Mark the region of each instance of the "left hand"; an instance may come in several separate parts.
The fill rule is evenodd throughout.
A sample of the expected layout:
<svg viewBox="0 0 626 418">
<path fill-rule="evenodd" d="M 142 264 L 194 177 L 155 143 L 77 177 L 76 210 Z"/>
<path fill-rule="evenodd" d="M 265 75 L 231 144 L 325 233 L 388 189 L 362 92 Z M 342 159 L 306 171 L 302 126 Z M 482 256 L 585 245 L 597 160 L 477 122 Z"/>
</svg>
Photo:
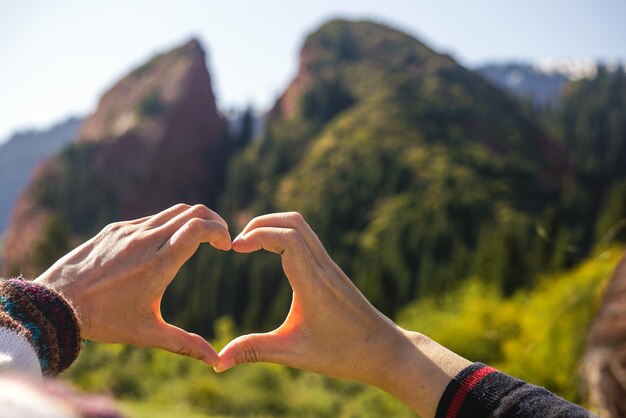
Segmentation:
<svg viewBox="0 0 626 418">
<path fill-rule="evenodd" d="M 378 385 L 392 361 L 390 353 L 397 347 L 402 347 L 406 339 L 403 330 L 382 314 L 369 302 L 328 254 L 317 236 L 300 214 L 293 212 L 264 215 L 253 219 L 233 242 L 233 250 L 240 253 L 249 253 L 263 249 L 280 255 L 284 272 L 293 290 L 291 309 L 282 325 L 274 331 L 263 334 L 252 334 L 241 336 L 230 342 L 220 353 L 220 362 L 215 371 L 221 372 L 238 364 L 262 361 L 278 363 L 292 367 L 314 371 L 328 376 L 351 379 Z"/>
<path fill-rule="evenodd" d="M 219 357 L 211 345 L 201 337 L 167 323 L 161 317 L 160 304 L 164 292 L 180 268 L 195 252 L 201 243 L 208 242 L 220 250 L 230 250 L 231 242 L 226 223 L 219 215 L 202 205 L 191 206 L 181 204 L 172 207 L 158 214 L 140 219 L 110 224 L 94 237 L 59 260 L 35 281 L 61 293 L 77 311 L 82 338 L 102 342 L 115 342 L 160 348 L 199 359 L 213 366 L 217 365 Z"/>
<path fill-rule="evenodd" d="M 294 213 L 280 213 L 260 216 L 252 220 L 232 243 L 233 250 L 240 253 L 249 253 L 263 249 L 280 255 L 284 272 L 293 290 L 291 307 L 282 325 L 270 332 L 244 335 L 232 340 L 220 353 L 220 361 L 215 370 L 221 372 L 239 364 L 265 361 L 313 371 L 332 377 L 351 379 L 379 387 L 401 400 L 423 417 L 433 417 L 444 391 L 454 376 L 472 363 L 419 333 L 403 329 L 379 312 L 364 296 L 328 254 L 317 236 L 301 215 Z"/>
</svg>

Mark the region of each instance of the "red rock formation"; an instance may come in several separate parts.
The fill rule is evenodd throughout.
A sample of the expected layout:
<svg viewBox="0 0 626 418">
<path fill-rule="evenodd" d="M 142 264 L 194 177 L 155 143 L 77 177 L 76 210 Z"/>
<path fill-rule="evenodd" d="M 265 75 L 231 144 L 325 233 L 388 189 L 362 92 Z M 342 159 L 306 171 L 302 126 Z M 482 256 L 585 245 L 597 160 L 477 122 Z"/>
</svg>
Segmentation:
<svg viewBox="0 0 626 418">
<path fill-rule="evenodd" d="M 160 209 L 176 200 L 206 200 L 211 193 L 212 179 L 216 174 L 214 168 L 220 161 L 220 138 L 225 126 L 217 111 L 203 52 L 198 42 L 193 40 L 181 48 L 157 57 L 131 73 L 103 96 L 95 113 L 85 122 L 80 136 L 81 141 L 110 143 L 114 152 L 109 155 L 102 153 L 97 169 L 106 170 L 115 167 L 128 169 L 128 177 L 133 179 L 133 187 L 124 188 L 121 200 L 120 216 L 125 218 L 137 216 Z"/>
<path fill-rule="evenodd" d="M 156 57 L 129 74 L 103 95 L 95 112 L 85 122 L 74 148 L 82 153 L 80 162 L 58 156 L 38 170 L 16 206 L 6 240 L 5 264 L 30 274 L 34 270 L 29 266 L 31 253 L 41 238 L 41 230 L 51 212 L 57 213 L 78 234 L 92 233 L 103 224 L 119 219 L 129 219 L 157 212 L 177 202 L 201 202 L 211 204 L 221 188 L 225 159 L 225 122 L 218 113 L 203 50 L 195 39 L 183 46 Z M 41 190 L 60 189 L 65 193 L 43 199 Z M 106 215 L 93 216 L 89 220 L 89 211 L 100 212 L 100 205 L 111 207 Z M 75 176 L 84 176 L 88 184 L 81 183 Z M 69 195 L 70 202 L 59 202 Z"/>
<path fill-rule="evenodd" d="M 587 347 L 583 364 L 583 375 L 587 385 L 590 404 L 601 411 L 603 416 L 614 418 L 626 418 L 626 255 L 620 263 L 606 289 L 601 306 L 589 331 Z"/>
<path fill-rule="evenodd" d="M 311 53 L 305 46 L 300 53 L 300 62 L 299 69 L 297 74 L 281 97 L 278 100 L 272 112 L 275 113 L 278 108 L 281 114 L 287 119 L 291 117 L 296 113 L 302 96 L 307 89 L 308 89 L 312 79 L 309 67 L 311 60 Z"/>
</svg>

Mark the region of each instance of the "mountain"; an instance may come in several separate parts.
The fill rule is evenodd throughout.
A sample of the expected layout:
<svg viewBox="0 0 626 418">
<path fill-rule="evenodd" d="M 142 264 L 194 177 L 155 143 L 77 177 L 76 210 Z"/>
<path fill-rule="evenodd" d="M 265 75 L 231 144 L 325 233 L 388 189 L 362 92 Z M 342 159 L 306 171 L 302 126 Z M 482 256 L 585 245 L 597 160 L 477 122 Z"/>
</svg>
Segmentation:
<svg viewBox="0 0 626 418">
<path fill-rule="evenodd" d="M 563 94 L 562 103 L 556 111 L 548 112 L 542 116 L 544 123 L 551 135 L 568 150 L 568 163 L 576 168 L 576 178 L 567 185 L 567 197 L 563 203 L 569 213 L 564 213 L 564 218 L 575 220 L 578 225 L 585 225 L 586 232 L 581 232 L 584 241 L 605 243 L 615 239 L 626 242 L 626 229 L 622 226 L 626 217 L 626 135 L 626 75 L 621 67 L 610 70 L 600 66 L 593 77 L 571 82 L 567 84 Z"/>
<path fill-rule="evenodd" d="M 299 71 L 269 112 L 261 138 L 252 141 L 254 119 L 249 111 L 229 125 L 216 109 L 202 50 L 196 41 L 159 56 L 132 72 L 104 95 L 96 112 L 86 121 L 76 143 L 42 166 L 19 202 L 6 242 L 8 266 L 31 274 L 46 267 L 74 243 L 93 234 L 108 221 L 142 216 L 179 201 L 206 203 L 225 216 L 234 232 L 255 215 L 276 211 L 295 210 L 302 212 L 338 263 L 380 310 L 392 316 L 412 300 L 446 293 L 470 277 L 480 277 L 504 295 L 533 286 L 538 275 L 568 267 L 585 258 L 597 240 L 595 234 L 598 213 L 606 213 L 606 223 L 621 213 L 618 187 L 614 204 L 589 185 L 579 157 L 573 158 L 565 132 L 566 113 L 550 113 L 548 122 L 492 83 L 406 34 L 374 22 L 333 20 L 309 35 L 301 48 Z M 289 306 L 291 295 L 275 256 L 260 254 L 247 256 L 225 255 L 204 247 L 181 271 L 163 299 L 163 313 L 171 321 L 210 336 L 215 318 L 231 316 L 243 331 L 278 326 Z"/>
<path fill-rule="evenodd" d="M 129 74 L 103 95 L 96 110 L 82 125 L 77 142 L 39 167 L 18 203 L 6 238 L 5 260 L 8 271 L 19 270 L 32 274 L 44 268 L 71 245 L 72 241 L 92 235 L 105 224 L 117 219 L 129 219 L 157 212 L 177 202 L 201 202 L 214 205 L 223 183 L 224 157 L 228 147 L 225 121 L 217 110 L 203 51 L 198 41 L 192 40 L 183 46 L 155 57 Z"/>
<path fill-rule="evenodd" d="M 235 109 L 224 113 L 228 123 L 228 129 L 231 136 L 235 138 L 239 138 L 245 142 L 255 139 L 259 139 L 263 136 L 265 120 L 265 116 L 262 112 L 258 112 L 249 107 L 242 111 Z"/>
<path fill-rule="evenodd" d="M 612 71 L 600 66 L 594 77 L 573 82 L 567 85 L 564 94 L 562 107 L 557 114 L 558 135 L 571 151 L 572 158 L 586 175 L 599 176 L 604 180 L 626 176 L 626 165 L 623 160 L 626 155 L 626 74 L 623 68 L 619 67 Z"/>
<path fill-rule="evenodd" d="M 510 92 L 521 100 L 529 100 L 538 108 L 554 107 L 560 103 L 564 88 L 570 80 L 569 74 L 562 71 L 545 71 L 530 64 L 512 63 L 495 63 L 478 67 L 474 70 L 491 82 L 505 90 Z"/>
<path fill-rule="evenodd" d="M 57 152 L 76 138 L 81 121 L 80 117 L 72 117 L 47 129 L 39 130 L 30 130 L 17 133 L 10 137 L 4 144 L 0 145 L 0 189 L 2 193 L 0 197 L 0 236 L 4 233 L 7 226 L 12 208 L 20 192 L 26 185 L 33 169 L 41 162 Z"/>
<path fill-rule="evenodd" d="M 256 214 L 293 209 L 303 213 L 336 260 L 379 308 L 393 316 L 397 309 L 415 298 L 447 290 L 464 278 L 477 274 L 495 283 L 506 292 L 531 283 L 535 274 L 550 266 L 569 262 L 561 247 L 551 246 L 536 234 L 536 224 L 543 225 L 551 236 L 562 234 L 554 220 L 560 182 L 568 169 L 566 151 L 546 134 L 538 122 L 527 115 L 515 99 L 447 56 L 437 53 L 413 37 L 377 23 L 337 20 L 327 23 L 307 37 L 301 50 L 299 71 L 269 113 L 263 140 L 252 142 L 231 159 L 220 211 L 238 228 Z M 181 298 L 190 282 L 200 290 L 188 298 L 188 313 L 172 306 L 170 311 L 180 322 L 197 326 L 202 332 L 211 332 L 199 321 L 230 314 L 247 329 L 277 325 L 288 308 L 291 294 L 281 278 L 280 266 L 263 257 L 226 261 L 207 253 L 180 274 L 186 278 L 173 284 L 172 294 Z"/>
</svg>

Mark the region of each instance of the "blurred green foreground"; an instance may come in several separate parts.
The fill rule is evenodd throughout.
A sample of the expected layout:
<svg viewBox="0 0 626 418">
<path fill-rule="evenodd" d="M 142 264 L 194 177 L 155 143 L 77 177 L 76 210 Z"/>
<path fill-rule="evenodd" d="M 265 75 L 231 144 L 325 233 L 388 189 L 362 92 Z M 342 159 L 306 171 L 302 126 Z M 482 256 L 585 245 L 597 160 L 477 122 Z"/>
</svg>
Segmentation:
<svg viewBox="0 0 626 418">
<path fill-rule="evenodd" d="M 65 374 L 65 378 L 84 390 L 107 393 L 117 398 L 130 417 L 262 417 L 273 416 L 296 417 L 412 417 L 414 413 L 382 391 L 355 383 L 324 378 L 318 375 L 269 364 L 242 365 L 220 376 L 200 362 L 157 350 L 142 349 L 121 345 L 88 344 L 83 350 L 77 363 Z M 564 273 L 543 278 L 533 291 L 523 290 L 504 298 L 495 287 L 477 278 L 465 282 L 453 292 L 442 298 L 429 298 L 410 305 L 399 314 L 399 322 L 405 327 L 422 332 L 474 361 L 486 362 L 518 377 L 543 386 L 572 401 L 581 402 L 580 382 L 577 372 L 585 341 L 584 336 L 605 285 L 621 256 L 622 248 L 614 248 L 597 254 L 581 265 Z M 237 334 L 233 321 L 227 317 L 215 322 L 216 339 L 212 342 L 218 350 Z"/>
</svg>

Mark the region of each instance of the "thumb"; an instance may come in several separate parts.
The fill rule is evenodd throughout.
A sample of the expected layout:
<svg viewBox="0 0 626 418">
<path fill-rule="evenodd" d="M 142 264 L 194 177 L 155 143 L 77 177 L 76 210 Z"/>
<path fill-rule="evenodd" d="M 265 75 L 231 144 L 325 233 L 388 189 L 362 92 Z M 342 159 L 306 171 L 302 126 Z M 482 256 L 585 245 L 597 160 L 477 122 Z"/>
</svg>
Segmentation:
<svg viewBox="0 0 626 418">
<path fill-rule="evenodd" d="M 269 333 L 255 334 L 250 334 L 238 337 L 230 342 L 227 346 L 223 348 L 219 354 L 219 364 L 213 369 L 219 373 L 228 370 L 236 365 L 245 363 L 268 362 L 283 364 L 288 365 L 288 353 L 286 349 L 289 346 L 285 340 L 285 336 L 273 332 Z"/>
<path fill-rule="evenodd" d="M 219 360 L 217 353 L 211 345 L 203 338 L 196 334 L 190 333 L 182 329 L 164 322 L 156 328 L 154 334 L 150 340 L 150 345 L 159 348 L 181 355 L 192 357 L 202 361 L 212 366 L 217 365 Z"/>
</svg>

